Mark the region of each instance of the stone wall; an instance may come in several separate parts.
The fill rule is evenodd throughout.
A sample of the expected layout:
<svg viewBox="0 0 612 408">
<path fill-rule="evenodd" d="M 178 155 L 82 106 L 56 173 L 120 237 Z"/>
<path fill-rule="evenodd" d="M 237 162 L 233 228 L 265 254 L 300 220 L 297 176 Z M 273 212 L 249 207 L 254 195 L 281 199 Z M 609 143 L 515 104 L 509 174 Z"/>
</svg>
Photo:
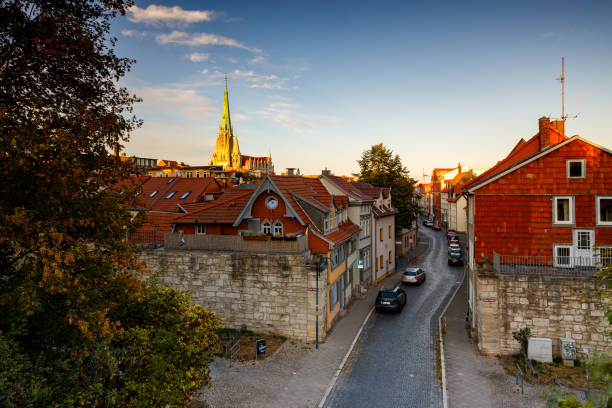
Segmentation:
<svg viewBox="0 0 612 408">
<path fill-rule="evenodd" d="M 301 254 L 272 254 L 216 251 L 152 250 L 144 250 L 139 254 L 162 285 L 189 291 L 194 301 L 205 306 L 219 317 L 225 327 L 240 328 L 244 323 L 250 331 L 278 334 L 291 338 L 308 341 L 313 341 L 315 337 L 315 323 L 316 271 L 314 267 L 306 266 L 308 252 Z M 319 281 L 319 339 L 325 339 L 326 282 L 326 271 L 322 271 Z"/>
<path fill-rule="evenodd" d="M 518 275 L 490 273 L 476 275 L 476 288 L 475 299 L 477 304 L 476 325 L 479 349 L 485 354 L 510 354 L 518 352 L 519 346 L 512 336 L 512 332 L 525 327 L 531 328 L 532 337 L 545 337 L 553 340 L 553 355 L 560 355 L 560 346 L 559 337 L 574 338 L 579 358 L 584 358 L 583 347 L 593 350 L 602 351 L 609 350 L 612 344 L 605 333 L 610 328 L 595 291 L 596 279 L 592 277 L 579 277 L 544 275 Z"/>
</svg>

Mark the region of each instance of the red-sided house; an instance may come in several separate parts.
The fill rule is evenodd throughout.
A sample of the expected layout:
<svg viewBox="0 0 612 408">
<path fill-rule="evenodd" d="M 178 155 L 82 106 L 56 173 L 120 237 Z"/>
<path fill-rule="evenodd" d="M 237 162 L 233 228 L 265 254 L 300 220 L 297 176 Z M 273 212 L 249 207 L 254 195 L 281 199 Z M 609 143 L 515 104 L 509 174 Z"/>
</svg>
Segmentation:
<svg viewBox="0 0 612 408">
<path fill-rule="evenodd" d="M 326 259 L 327 275 L 326 302 L 326 323 L 329 328 L 341 309 L 345 308 L 344 287 L 348 282 L 346 260 L 350 252 L 357 249 L 356 243 L 360 228 L 348 220 L 348 197 L 343 195 L 331 195 L 319 180 L 297 176 L 275 176 L 267 175 L 256 189 L 239 188 L 229 189 L 214 202 L 203 204 L 197 209 L 198 203 L 188 209 L 189 213 L 174 219 L 174 232 L 183 231 L 183 234 L 230 235 L 242 235 L 244 240 L 256 236 L 266 239 L 288 238 L 305 236 L 308 241 L 308 247 L 312 253 L 319 253 Z"/>
<path fill-rule="evenodd" d="M 612 257 L 612 151 L 578 136 L 568 138 L 564 134 L 564 122 L 540 118 L 539 132 L 527 141 L 521 139 L 509 155 L 487 171 L 464 185 L 463 192 L 468 202 L 469 306 L 473 314 L 473 323 L 480 337 L 486 337 L 483 320 L 485 314 L 497 309 L 499 321 L 504 321 L 503 314 L 509 319 L 518 312 L 507 313 L 507 305 L 515 301 L 530 308 L 528 313 L 535 313 L 535 303 L 563 304 L 560 299 L 531 299 L 526 295 L 517 295 L 516 299 L 509 296 L 505 307 L 499 297 L 477 290 L 479 276 L 484 276 L 491 271 L 498 276 L 554 276 L 593 276 L 599 262 L 610 263 Z M 540 317 L 528 321 L 543 326 L 537 329 L 549 337 L 572 337 L 586 342 L 586 334 L 581 331 L 577 333 L 553 324 L 556 318 Z M 523 293 L 544 283 L 539 282 L 521 288 L 517 293 Z M 582 306 L 576 293 L 577 309 L 562 313 L 579 314 Z M 488 352 L 496 352 L 505 348 L 490 342 Z M 511 295 L 500 288 L 500 296 L 504 298 Z M 590 307 L 587 299 L 581 303 Z"/>
</svg>

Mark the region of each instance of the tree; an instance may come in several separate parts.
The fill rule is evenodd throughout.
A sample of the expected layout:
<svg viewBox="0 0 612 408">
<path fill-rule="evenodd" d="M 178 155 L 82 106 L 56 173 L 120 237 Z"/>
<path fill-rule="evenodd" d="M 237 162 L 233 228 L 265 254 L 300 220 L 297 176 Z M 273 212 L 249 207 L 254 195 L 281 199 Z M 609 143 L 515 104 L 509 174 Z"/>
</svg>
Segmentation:
<svg viewBox="0 0 612 408">
<path fill-rule="evenodd" d="M 0 366 L 0 385 L 5 381 L 12 387 L 0 389 L 0 401 L 6 406 L 113 406 L 127 384 L 148 379 L 130 377 L 129 349 L 121 339 L 148 325 L 144 319 L 128 319 L 124 311 L 153 302 L 158 293 L 142 283 L 143 264 L 138 261 L 132 248 L 125 244 L 124 237 L 132 226 L 125 204 L 132 198 L 129 188 L 119 195 L 111 187 L 135 170 L 108 153 L 128 141 L 130 132 L 141 124 L 133 115 L 132 107 L 139 99 L 117 84 L 134 61 L 116 56 L 113 50 L 116 39 L 109 36 L 110 22 L 117 14 L 124 14 L 133 2 L 120 0 L 84 0 L 44 1 L 2 0 L 0 5 L 0 201 L 0 350 L 14 356 L 14 366 Z M 204 310 L 187 306 L 170 308 L 164 312 L 188 322 L 192 313 L 198 316 L 194 324 L 199 327 L 214 326 L 216 320 Z M 176 338 L 174 353 L 184 353 L 197 329 L 178 335 L 177 329 L 168 329 Z M 155 404 L 176 403 L 175 394 L 161 392 Z M 177 371 L 188 372 L 203 361 L 184 360 Z M 185 399 L 196 385 L 182 385 L 181 394 Z M 163 386 L 168 390 L 177 385 L 173 380 Z M 204 381 L 205 377 L 197 376 L 193 380 Z M 22 378 L 17 383 L 10 378 Z"/>
<path fill-rule="evenodd" d="M 415 198 L 414 191 L 414 184 L 417 182 L 409 176 L 409 172 L 402 164 L 400 157 L 397 155 L 393 156 L 393 151 L 387 148 L 382 143 L 377 145 L 373 145 L 370 149 L 363 152 L 361 158 L 358 162 L 360 169 L 359 173 L 353 174 L 360 180 L 371 184 L 377 187 L 392 187 L 392 203 L 394 207 L 398 209 L 399 213 L 396 219 L 396 224 L 400 227 L 407 227 L 411 226 L 412 222 L 417 219 L 419 211 L 418 204 Z"/>
</svg>

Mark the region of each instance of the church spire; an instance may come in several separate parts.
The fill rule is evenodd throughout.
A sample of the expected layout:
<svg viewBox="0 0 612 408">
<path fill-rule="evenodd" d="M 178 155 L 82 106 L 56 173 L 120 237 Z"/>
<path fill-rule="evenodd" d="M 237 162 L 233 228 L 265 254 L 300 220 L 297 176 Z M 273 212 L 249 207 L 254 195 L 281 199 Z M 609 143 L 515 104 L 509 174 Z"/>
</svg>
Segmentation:
<svg viewBox="0 0 612 408">
<path fill-rule="evenodd" d="M 229 103 L 227 85 L 227 72 L 225 75 L 225 86 L 224 99 L 222 113 L 222 117 L 221 128 L 224 129 L 229 130 L 231 133 L 231 124 L 229 108 Z"/>
</svg>

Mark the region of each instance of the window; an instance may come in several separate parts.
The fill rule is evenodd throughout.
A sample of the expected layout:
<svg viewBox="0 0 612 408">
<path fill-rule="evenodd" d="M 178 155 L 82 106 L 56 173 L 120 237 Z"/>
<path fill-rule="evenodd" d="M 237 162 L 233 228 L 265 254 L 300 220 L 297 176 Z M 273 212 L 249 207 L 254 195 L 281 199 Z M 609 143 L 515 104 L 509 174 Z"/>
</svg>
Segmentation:
<svg viewBox="0 0 612 408">
<path fill-rule="evenodd" d="M 570 196 L 563 197 L 553 197 L 553 224 L 573 224 L 573 198 Z"/>
<path fill-rule="evenodd" d="M 580 249 L 591 250 L 591 232 L 589 231 L 577 231 L 577 249 Z"/>
<path fill-rule="evenodd" d="M 338 300 L 337 292 L 338 282 L 336 282 L 332 284 L 330 288 L 330 310 L 334 308 Z"/>
<path fill-rule="evenodd" d="M 597 225 L 612 225 L 612 196 L 597 196 L 596 199 Z"/>
<path fill-rule="evenodd" d="M 586 178 L 586 159 L 571 159 L 566 161 L 566 166 L 567 178 Z"/>
<path fill-rule="evenodd" d="M 167 185 L 168 184 L 172 183 L 174 179 L 172 178 L 171 178 L 167 181 Z"/>
<path fill-rule="evenodd" d="M 150 195 L 150 197 L 152 197 L 156 195 L 158 191 L 159 190 L 157 190 L 153 191 Z"/>
<path fill-rule="evenodd" d="M 185 192 L 182 196 L 181 194 L 180 199 L 185 199 L 188 195 L 189 197 L 190 191 L 187 191 L 189 192 Z"/>
<path fill-rule="evenodd" d="M 380 265 L 380 269 L 383 269 L 384 265 L 384 259 L 383 255 L 380 255 L 380 261 L 379 259 Z"/>
<path fill-rule="evenodd" d="M 612 266 L 612 247 L 601 247 L 603 248 L 599 248 L 599 252 L 600 258 L 599 260 L 602 267 L 607 267 Z"/>
<path fill-rule="evenodd" d="M 196 235 L 205 235 L 206 233 L 206 225 L 204 224 L 196 224 Z"/>
<path fill-rule="evenodd" d="M 329 229 L 329 221 L 327 217 L 326 217 L 324 221 L 324 233 L 328 233 Z"/>
<path fill-rule="evenodd" d="M 571 259 L 572 245 L 556 245 L 554 248 L 555 253 L 554 260 L 554 266 L 559 267 L 571 267 Z"/>
<path fill-rule="evenodd" d="M 391 238 L 392 236 L 392 226 L 388 226 L 388 237 Z"/>
<path fill-rule="evenodd" d="M 273 227 L 273 231 L 274 235 L 280 236 L 283 235 L 283 225 L 280 221 L 276 221 Z"/>
<path fill-rule="evenodd" d="M 380 231 L 380 241 L 383 241 L 383 229 L 381 226 Z"/>
<path fill-rule="evenodd" d="M 389 264 L 390 264 L 394 263 L 392 261 L 392 251 L 389 251 L 389 258 L 388 256 L 389 262 L 388 260 Z"/>
<path fill-rule="evenodd" d="M 166 199 L 169 199 L 175 195 L 175 192 L 172 192 L 166 196 Z"/>
<path fill-rule="evenodd" d="M 266 221 L 263 222 L 262 227 L 262 232 L 265 234 L 271 234 L 272 229 L 270 222 L 266 220 Z"/>
</svg>

